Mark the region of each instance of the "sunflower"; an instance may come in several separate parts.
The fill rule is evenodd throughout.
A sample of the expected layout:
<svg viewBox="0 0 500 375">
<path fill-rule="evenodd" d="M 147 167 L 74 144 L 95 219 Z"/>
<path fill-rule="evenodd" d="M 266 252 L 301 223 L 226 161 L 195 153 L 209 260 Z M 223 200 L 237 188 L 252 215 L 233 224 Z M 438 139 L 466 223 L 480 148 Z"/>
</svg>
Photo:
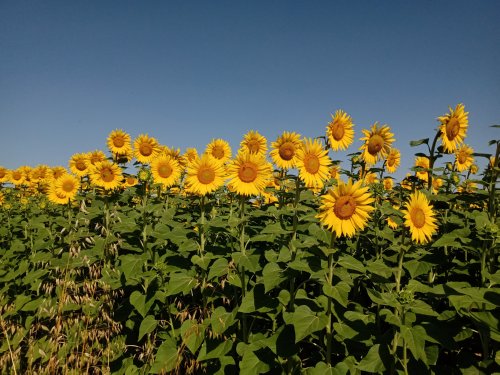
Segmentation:
<svg viewBox="0 0 500 375">
<path fill-rule="evenodd" d="M 196 148 L 186 148 L 186 150 L 182 157 L 183 157 L 184 161 L 182 162 L 186 165 L 192 162 L 198 158 L 199 157 L 198 152 Z"/>
<path fill-rule="evenodd" d="M 428 157 L 423 156 L 417 156 L 415 160 L 415 167 L 420 167 L 426 170 L 422 170 L 416 171 L 416 175 L 419 179 L 424 181 L 427 182 L 428 180 L 428 170 L 430 166 Z"/>
<path fill-rule="evenodd" d="M 412 239 L 418 243 L 423 244 L 428 242 L 437 229 L 435 214 L 433 207 L 429 202 L 426 196 L 421 191 L 416 191 L 410 195 L 410 201 L 405 203 L 406 209 L 402 211 L 404 215 L 405 225 L 410 228 L 411 235 Z"/>
<path fill-rule="evenodd" d="M 479 168 L 476 164 L 472 164 L 470 167 L 470 173 L 473 174 L 477 174 L 479 170 Z"/>
<path fill-rule="evenodd" d="M 336 110 L 335 115 L 331 115 L 332 121 L 327 124 L 326 130 L 326 134 L 330 147 L 335 151 L 342 150 L 346 150 L 353 141 L 354 135 L 353 125 L 352 118 L 345 112 L 341 110 Z"/>
<path fill-rule="evenodd" d="M 374 184 L 379 182 L 378 177 L 377 179 L 377 174 L 372 172 L 368 172 L 370 173 L 366 173 L 365 178 L 364 176 L 365 183 L 369 185 Z"/>
<path fill-rule="evenodd" d="M 364 229 L 369 218 L 369 213 L 375 209 L 371 204 L 375 201 L 369 192 L 369 187 L 362 187 L 362 180 L 354 183 L 349 179 L 347 185 L 340 179 L 338 185 L 329 189 L 327 193 L 321 197 L 321 202 L 320 211 L 317 216 L 320 220 L 322 224 L 335 233 L 336 237 L 344 235 L 348 237 L 352 237 L 356 231 Z"/>
<path fill-rule="evenodd" d="M 474 161 L 474 159 L 472 155 L 474 151 L 472 148 L 464 144 L 463 144 L 457 148 L 455 152 L 456 159 L 455 160 L 455 166 L 458 171 L 461 172 L 468 170 L 472 165 Z"/>
<path fill-rule="evenodd" d="M 4 192 L 3 194 L 0 190 L 0 206 L 3 206 L 5 202 L 5 197 Z"/>
<path fill-rule="evenodd" d="M 54 180 L 68 173 L 65 167 L 61 166 L 53 166 L 55 167 L 51 167 L 49 173 L 49 179 Z"/>
<path fill-rule="evenodd" d="M 329 177 L 329 167 L 331 162 L 328 156 L 328 151 L 323 149 L 321 142 L 319 140 L 305 139 L 303 143 L 303 147 L 297 150 L 297 166 L 299 170 L 299 176 L 308 188 L 322 188 L 324 185 L 324 181 Z"/>
<path fill-rule="evenodd" d="M 329 174 L 331 179 L 336 179 L 340 178 L 340 169 L 339 165 L 333 165 L 329 170 Z"/>
<path fill-rule="evenodd" d="M 390 228 L 394 230 L 397 229 L 398 225 L 396 221 L 391 217 L 387 217 L 386 220 L 387 223 Z"/>
<path fill-rule="evenodd" d="M 201 157 L 197 157 L 188 164 L 186 178 L 186 192 L 204 196 L 213 192 L 223 185 L 226 176 L 225 169 L 221 161 L 218 160 L 207 154 L 203 154 Z"/>
<path fill-rule="evenodd" d="M 106 160 L 106 156 L 104 152 L 100 150 L 95 150 L 88 153 L 88 159 L 91 165 L 95 165 L 96 163 L 105 161 Z"/>
<path fill-rule="evenodd" d="M 401 155 L 399 150 L 395 148 L 391 148 L 388 155 L 386 159 L 385 167 L 389 173 L 393 173 L 396 171 L 400 164 L 401 159 Z"/>
<path fill-rule="evenodd" d="M 378 161 L 383 159 L 387 156 L 394 141 L 394 134 L 390 132 L 390 128 L 386 125 L 383 125 L 379 128 L 377 121 L 370 130 L 363 129 L 362 131 L 365 136 L 359 140 L 366 142 L 359 148 L 362 150 L 362 157 L 366 164 L 370 165 L 374 164 Z"/>
<path fill-rule="evenodd" d="M 151 164 L 151 171 L 153 178 L 154 182 L 162 185 L 166 188 L 171 186 L 175 184 L 179 179 L 181 174 L 181 168 L 177 160 L 171 156 L 164 154 L 162 154 L 154 160 Z"/>
<path fill-rule="evenodd" d="M 21 168 L 19 168 L 15 170 L 11 170 L 9 174 L 8 181 L 9 181 L 16 186 L 18 186 L 24 184 L 26 181 L 26 177 Z"/>
<path fill-rule="evenodd" d="M 386 178 L 384 178 L 383 183 L 384 189 L 387 191 L 389 191 L 393 189 L 393 187 L 394 183 L 392 178 L 388 177 Z"/>
<path fill-rule="evenodd" d="M 295 168 L 297 164 L 297 151 L 302 148 L 302 142 L 300 138 L 300 135 L 294 132 L 290 132 L 284 131 L 277 139 L 276 141 L 271 143 L 272 149 L 270 155 L 273 161 L 278 168 L 284 169 L 288 169 Z"/>
<path fill-rule="evenodd" d="M 477 184 L 474 182 L 470 180 L 465 180 L 464 182 L 457 187 L 457 192 L 462 193 L 473 193 L 476 189 L 477 191 Z"/>
<path fill-rule="evenodd" d="M 33 168 L 30 172 L 29 178 L 31 182 L 36 183 L 40 183 L 44 182 L 45 179 L 49 178 L 50 168 L 46 165 L 37 165 L 37 166 Z"/>
<path fill-rule="evenodd" d="M 224 162 L 228 161 L 231 157 L 231 152 L 232 154 L 231 148 L 228 142 L 222 139 L 213 139 L 206 147 L 205 152 L 216 159 L 224 163 Z"/>
<path fill-rule="evenodd" d="M 108 190 L 114 189 L 120 186 L 122 179 L 122 171 L 119 166 L 109 161 L 106 160 L 101 162 L 97 162 L 90 170 L 90 178 L 93 184 Z"/>
<path fill-rule="evenodd" d="M 449 152 L 450 153 L 456 151 L 458 146 L 463 142 L 467 132 L 468 124 L 468 112 L 465 112 L 465 108 L 463 104 L 458 104 L 454 110 L 449 106 L 450 113 L 440 117 L 438 117 L 438 121 L 441 123 L 440 128 L 443 148 L 445 152 Z"/>
<path fill-rule="evenodd" d="M 120 129 L 114 129 L 109 135 L 107 139 L 107 145 L 110 151 L 114 155 L 127 155 L 132 151 L 131 142 L 131 138 L 129 134 Z"/>
<path fill-rule="evenodd" d="M 257 154 L 253 154 L 240 152 L 227 168 L 230 188 L 239 195 L 259 195 L 265 188 L 269 180 L 273 178 L 271 164 L 263 157 Z"/>
<path fill-rule="evenodd" d="M 134 141 L 134 154 L 136 158 L 139 162 L 143 164 L 147 164 L 151 163 L 160 152 L 160 147 L 158 142 L 154 137 L 150 137 L 146 134 L 140 134 Z"/>
<path fill-rule="evenodd" d="M 0 183 L 2 183 L 8 181 L 9 175 L 9 170 L 7 168 L 0 166 Z"/>
<path fill-rule="evenodd" d="M 439 192 L 440 188 L 442 187 L 444 183 L 443 179 L 438 177 L 439 178 L 433 178 L 432 183 L 432 189 L 433 193 L 435 193 Z"/>
<path fill-rule="evenodd" d="M 65 195 L 68 200 L 73 200 L 75 197 L 80 187 L 80 183 L 77 177 L 69 174 L 66 174 L 55 180 L 53 183 L 55 190 Z"/>
<path fill-rule="evenodd" d="M 257 131 L 251 130 L 246 134 L 244 135 L 243 139 L 240 144 L 241 151 L 252 153 L 250 154 L 259 154 L 265 157 L 267 150 L 267 141 L 265 137 L 260 134 Z"/>
<path fill-rule="evenodd" d="M 69 161 L 69 165 L 71 172 L 80 177 L 87 175 L 89 171 L 89 167 L 90 163 L 88 158 L 88 154 L 82 153 L 78 153 L 73 155 L 72 155 Z"/>
<path fill-rule="evenodd" d="M 132 187 L 138 184 L 138 178 L 132 175 L 126 175 L 123 180 L 122 185 L 125 188 Z"/>
</svg>

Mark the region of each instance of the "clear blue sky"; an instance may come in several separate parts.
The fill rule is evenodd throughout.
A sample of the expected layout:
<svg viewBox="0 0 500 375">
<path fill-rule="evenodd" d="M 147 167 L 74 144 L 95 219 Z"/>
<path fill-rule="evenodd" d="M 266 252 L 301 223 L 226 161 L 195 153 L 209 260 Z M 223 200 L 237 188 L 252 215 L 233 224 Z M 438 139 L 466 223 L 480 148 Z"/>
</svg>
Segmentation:
<svg viewBox="0 0 500 375">
<path fill-rule="evenodd" d="M 36 1 L 2 0 L 0 6 L 0 164 L 8 168 L 35 164 L 65 165 L 72 154 L 106 148 L 106 136 L 117 127 L 129 132 L 133 138 L 145 132 L 169 146 L 203 148 L 213 138 L 225 138 L 235 150 L 243 134 L 253 128 L 272 141 L 284 130 L 296 131 L 305 136 L 323 135 L 331 113 L 342 108 L 354 118 L 356 143 L 348 150 L 354 153 L 360 146 L 361 130 L 378 121 L 390 125 L 396 136 L 395 146 L 403 151 L 403 169 L 413 164 L 414 153 L 425 149 L 409 149 L 409 140 L 433 136 L 437 125 L 436 117 L 448 112 L 448 106 L 463 102 L 470 113 L 470 124 L 467 141 L 478 152 L 494 152 L 486 145 L 489 139 L 500 138 L 499 131 L 488 126 L 500 123 L 500 1 L 152 1 Z"/>
</svg>

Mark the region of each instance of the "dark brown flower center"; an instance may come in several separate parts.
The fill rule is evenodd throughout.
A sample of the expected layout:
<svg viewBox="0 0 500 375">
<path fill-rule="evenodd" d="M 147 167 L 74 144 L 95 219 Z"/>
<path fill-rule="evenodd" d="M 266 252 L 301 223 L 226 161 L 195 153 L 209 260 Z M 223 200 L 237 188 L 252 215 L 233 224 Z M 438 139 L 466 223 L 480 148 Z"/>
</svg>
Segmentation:
<svg viewBox="0 0 500 375">
<path fill-rule="evenodd" d="M 256 165 L 250 162 L 244 162 L 240 167 L 238 173 L 239 179 L 244 182 L 247 183 L 253 182 L 257 177 L 258 173 L 258 170 Z"/>
<path fill-rule="evenodd" d="M 376 155 L 382 148 L 384 144 L 384 140 L 380 135 L 376 134 L 370 137 L 367 148 L 369 153 L 372 155 Z"/>
<path fill-rule="evenodd" d="M 279 154 L 282 159 L 288 161 L 292 159 L 294 157 L 295 153 L 295 145 L 291 142 L 284 142 L 279 148 Z"/>
<path fill-rule="evenodd" d="M 331 132 L 333 137 L 336 141 L 340 141 L 344 136 L 345 132 L 344 125 L 340 122 L 337 121 L 330 125 Z"/>
<path fill-rule="evenodd" d="M 62 185 L 62 190 L 68 193 L 72 192 L 73 191 L 75 186 L 73 182 L 69 180 L 65 181 L 64 181 Z"/>
<path fill-rule="evenodd" d="M 304 159 L 304 166 L 307 172 L 311 173 L 312 174 L 316 174 L 318 171 L 320 167 L 320 162 L 317 156 L 313 154 L 307 154 Z"/>
<path fill-rule="evenodd" d="M 167 178 L 170 177 L 173 172 L 173 170 L 169 163 L 163 163 L 159 165 L 157 171 L 158 171 L 158 175 L 163 178 Z"/>
<path fill-rule="evenodd" d="M 104 167 L 100 172 L 101 177 L 104 182 L 112 182 L 114 179 L 114 174 L 113 170 L 109 167 Z"/>
<path fill-rule="evenodd" d="M 200 183 L 204 184 L 208 184 L 212 183 L 215 179 L 215 172 L 213 168 L 207 167 L 206 166 L 200 168 L 197 174 L 198 179 Z"/>
<path fill-rule="evenodd" d="M 139 151 L 141 155 L 146 156 L 146 157 L 151 155 L 153 152 L 153 148 L 151 144 L 147 143 L 142 143 L 139 148 Z"/>
<path fill-rule="evenodd" d="M 459 122 L 455 117 L 451 117 L 446 126 L 446 132 L 447 138 L 451 141 L 459 134 L 460 126 Z"/>
<path fill-rule="evenodd" d="M 212 149 L 212 155 L 217 159 L 221 159 L 225 156 L 224 149 L 222 146 L 214 146 Z"/>
<path fill-rule="evenodd" d="M 342 196 L 337 199 L 334 206 L 334 212 L 337 217 L 343 220 L 346 220 L 352 217 L 356 209 L 356 203 L 354 198 L 349 195 L 345 195 L 347 196 Z"/>
<path fill-rule="evenodd" d="M 414 208 L 411 212 L 411 219 L 415 227 L 419 229 L 423 227 L 425 224 L 425 215 L 424 211 L 420 208 Z"/>
<path fill-rule="evenodd" d="M 120 148 L 124 146 L 125 142 L 124 138 L 121 136 L 115 136 L 115 138 L 113 138 L 113 143 L 115 147 Z"/>
<path fill-rule="evenodd" d="M 256 139 L 252 139 L 247 142 L 247 147 L 250 153 L 258 153 L 260 149 L 260 144 L 258 140 Z"/>
</svg>

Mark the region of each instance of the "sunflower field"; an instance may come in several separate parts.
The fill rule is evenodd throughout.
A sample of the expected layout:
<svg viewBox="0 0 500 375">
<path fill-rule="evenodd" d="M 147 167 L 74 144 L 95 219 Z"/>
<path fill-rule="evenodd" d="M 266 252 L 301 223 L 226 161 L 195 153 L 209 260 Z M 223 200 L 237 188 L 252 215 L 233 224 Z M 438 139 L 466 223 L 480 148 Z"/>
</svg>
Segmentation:
<svg viewBox="0 0 500 375">
<path fill-rule="evenodd" d="M 400 182 L 390 176 L 400 167 L 401 153 L 392 146 L 395 140 L 391 127 L 377 123 L 361 132 L 360 145 L 344 160 L 335 160 L 335 153 L 350 148 L 356 136 L 351 116 L 340 110 L 333 115 L 323 134 L 311 140 L 295 132 L 284 132 L 271 142 L 255 130 L 245 134 L 236 152 L 224 139 L 213 139 L 202 153 L 191 147 L 184 152 L 160 144 L 156 138 L 143 133 L 134 139 L 121 129 L 110 132 L 106 150 L 73 154 L 67 167 L 40 165 L 9 170 L 0 166 L 0 372 L 4 374 L 69 374 L 92 373 L 117 374 L 282 374 L 461 374 L 500 374 L 500 296 L 498 190 L 500 139 L 484 145 L 488 152 L 478 153 L 466 144 L 468 114 L 461 103 L 438 119 L 437 129 L 432 137 L 410 142 L 416 153 L 415 165 Z"/>
</svg>

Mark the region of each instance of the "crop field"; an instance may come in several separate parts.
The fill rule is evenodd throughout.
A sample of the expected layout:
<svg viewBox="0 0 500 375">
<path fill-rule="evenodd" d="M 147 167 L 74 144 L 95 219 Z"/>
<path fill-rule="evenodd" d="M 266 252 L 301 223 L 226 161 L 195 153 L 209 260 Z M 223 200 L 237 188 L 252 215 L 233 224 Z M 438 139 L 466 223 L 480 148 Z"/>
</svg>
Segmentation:
<svg viewBox="0 0 500 375">
<path fill-rule="evenodd" d="M 500 297 L 498 191 L 500 140 L 493 140 L 480 151 L 467 146 L 467 133 L 475 130 L 462 103 L 437 118 L 436 129 L 429 129 L 429 138 L 411 141 L 416 161 L 401 181 L 390 176 L 400 172 L 401 152 L 392 146 L 397 136 L 389 126 L 378 123 L 359 131 L 348 114 L 339 109 L 325 128 L 319 127 L 317 138 L 310 139 L 290 130 L 269 141 L 256 130 L 243 135 L 238 150 L 222 139 L 213 139 L 203 151 L 189 148 L 184 152 L 160 144 L 154 135 L 141 134 L 134 139 L 121 129 L 110 132 L 106 149 L 89 152 L 77 149 L 66 167 L 36 165 L 0 170 L 0 372 L 4 374 L 158 374 L 162 373 L 191 374 L 365 374 L 485 374 L 500 373 Z M 336 151 L 351 152 L 345 160 L 336 160 Z M 362 147 L 352 146 L 356 138 Z"/>
</svg>

